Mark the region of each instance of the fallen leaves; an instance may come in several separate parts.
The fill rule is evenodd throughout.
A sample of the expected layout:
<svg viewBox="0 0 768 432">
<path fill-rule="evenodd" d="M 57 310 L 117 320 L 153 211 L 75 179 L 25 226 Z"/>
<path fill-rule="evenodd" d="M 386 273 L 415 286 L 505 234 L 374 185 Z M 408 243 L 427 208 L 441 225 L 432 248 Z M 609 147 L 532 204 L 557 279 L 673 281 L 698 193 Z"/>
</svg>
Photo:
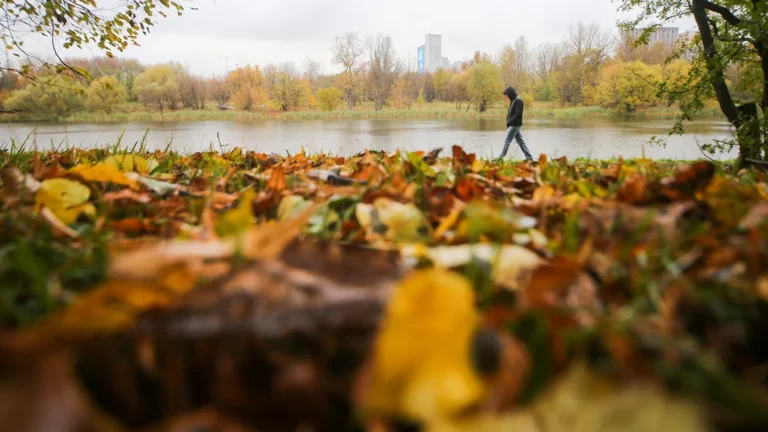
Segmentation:
<svg viewBox="0 0 768 432">
<path fill-rule="evenodd" d="M 3 166 L 0 229 L 0 280 L 5 305 L 49 317 L 0 340 L 0 350 L 10 362 L 45 355 L 44 345 L 69 350 L 95 378 L 82 383 L 117 419 L 142 428 L 199 410 L 199 403 L 221 411 L 258 430 L 297 429 L 304 423 L 318 430 L 340 430 L 363 418 L 371 430 L 392 430 L 398 421 L 408 420 L 432 430 L 703 430 L 702 422 L 763 428 L 768 406 L 755 390 L 765 391 L 757 375 L 767 360 L 761 349 L 768 287 L 768 212 L 765 176 L 750 170 L 732 173 L 706 162 L 679 164 L 634 160 L 572 162 L 539 157 L 539 164 L 483 162 L 456 145 L 446 159 L 438 151 L 385 154 L 371 151 L 348 157 L 300 154 L 284 157 L 237 150 L 186 155 L 162 152 L 106 155 L 102 151 L 74 149 L 65 153 L 35 153 L 28 167 Z M 93 250 L 85 265 L 72 259 L 81 250 Z"/>
<path fill-rule="evenodd" d="M 56 217 L 66 224 L 72 223 L 82 214 L 87 214 L 91 215 L 95 213 L 95 209 L 92 204 L 88 203 L 91 193 L 89 188 L 80 183 L 65 179 L 48 179 L 42 182 L 36 196 L 36 201 L 38 205 L 47 207 Z"/>
</svg>

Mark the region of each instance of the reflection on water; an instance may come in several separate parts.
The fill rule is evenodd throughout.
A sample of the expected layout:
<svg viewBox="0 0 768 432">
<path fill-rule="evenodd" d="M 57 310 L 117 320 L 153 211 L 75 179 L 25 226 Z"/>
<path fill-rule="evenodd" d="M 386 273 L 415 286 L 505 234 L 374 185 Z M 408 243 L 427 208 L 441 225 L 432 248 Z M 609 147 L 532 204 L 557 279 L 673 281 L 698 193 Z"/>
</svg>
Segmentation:
<svg viewBox="0 0 768 432">
<path fill-rule="evenodd" d="M 500 151 L 504 134 L 504 119 L 480 118 L 476 119 L 404 120 L 324 120 L 295 122 L 273 121 L 248 121 L 152 122 L 77 124 L 36 124 L 22 123 L 0 125 L 0 142 L 7 144 L 13 139 L 23 141 L 27 136 L 40 147 L 61 146 L 95 147 L 113 143 L 123 134 L 122 144 L 129 147 L 140 140 L 149 129 L 146 140 L 149 149 L 164 148 L 171 142 L 174 149 L 188 152 L 219 147 L 217 132 L 223 144 L 270 153 L 295 153 L 303 148 L 310 153 L 322 151 L 346 155 L 366 149 L 397 150 L 428 150 L 457 144 L 484 157 L 494 156 Z M 689 135 L 668 137 L 666 148 L 646 145 L 652 136 L 666 137 L 673 120 L 646 118 L 639 119 L 590 117 L 578 119 L 556 118 L 528 119 L 522 131 L 533 154 L 545 153 L 552 157 L 587 157 L 598 158 L 647 156 L 654 158 L 694 159 L 702 157 L 698 145 L 729 136 L 728 124 L 718 119 L 700 119 L 686 127 Z M 513 142 L 509 157 L 519 158 L 523 155 Z M 737 155 L 733 152 L 716 157 L 731 158 Z"/>
</svg>

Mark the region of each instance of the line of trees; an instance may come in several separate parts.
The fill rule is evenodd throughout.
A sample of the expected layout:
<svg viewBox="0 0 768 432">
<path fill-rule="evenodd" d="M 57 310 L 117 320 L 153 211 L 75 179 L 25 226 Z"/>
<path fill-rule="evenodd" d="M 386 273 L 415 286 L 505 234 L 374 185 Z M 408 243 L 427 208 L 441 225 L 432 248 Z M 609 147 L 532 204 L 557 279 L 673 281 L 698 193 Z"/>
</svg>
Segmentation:
<svg viewBox="0 0 768 432">
<path fill-rule="evenodd" d="M 644 107 L 678 104 L 683 107 L 687 101 L 663 96 L 659 83 L 686 85 L 692 68 L 691 62 L 681 58 L 669 62 L 675 48 L 660 44 L 638 46 L 633 42 L 595 24 L 578 23 L 570 27 L 567 39 L 561 43 L 547 43 L 531 49 L 523 36 L 504 46 L 495 54 L 477 52 L 457 70 L 439 69 L 432 73 L 418 74 L 409 63 L 399 59 L 390 36 L 380 34 L 364 37 L 352 32 L 337 36 L 331 50 L 333 61 L 341 70 L 335 75 L 322 74 L 320 64 L 311 60 L 305 61 L 300 74 L 291 63 L 261 66 L 253 65 L 241 66 L 222 77 L 204 78 L 176 63 L 147 67 L 134 60 L 110 58 L 69 59 L 68 64 L 87 72 L 88 79 L 75 74 L 60 74 L 29 79 L 5 73 L 0 91 L 0 100 L 6 110 L 22 111 L 54 117 L 85 109 L 110 113 L 125 102 L 137 102 L 162 112 L 181 108 L 198 110 L 210 107 L 248 111 L 314 109 L 329 111 L 337 109 L 343 104 L 350 110 L 367 101 L 376 111 L 385 108 L 406 109 L 437 101 L 452 103 L 455 109 L 484 111 L 503 98 L 501 94 L 504 85 L 514 85 L 529 106 L 537 101 L 566 106 L 603 106 L 626 114 Z M 737 97 L 751 98 L 758 82 L 752 63 L 729 64 L 725 74 Z"/>
</svg>

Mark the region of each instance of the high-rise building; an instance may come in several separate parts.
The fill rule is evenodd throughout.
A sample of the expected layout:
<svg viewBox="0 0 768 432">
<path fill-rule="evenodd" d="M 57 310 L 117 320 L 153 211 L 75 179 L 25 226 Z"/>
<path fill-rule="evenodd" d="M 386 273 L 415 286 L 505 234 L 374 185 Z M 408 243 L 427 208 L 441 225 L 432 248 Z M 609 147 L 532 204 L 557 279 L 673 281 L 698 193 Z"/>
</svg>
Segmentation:
<svg viewBox="0 0 768 432">
<path fill-rule="evenodd" d="M 441 35 L 430 34 L 426 34 L 425 37 L 424 53 L 425 65 L 424 70 L 428 72 L 433 72 L 442 66 L 442 39 Z"/>
<path fill-rule="evenodd" d="M 441 61 L 441 65 L 440 67 L 446 71 L 450 70 L 451 66 L 451 64 L 448 58 L 446 57 L 442 57 Z"/>
<path fill-rule="evenodd" d="M 651 46 L 658 42 L 661 42 L 668 46 L 672 46 L 677 43 L 679 31 L 678 27 L 660 27 L 650 34 L 648 41 L 648 45 Z M 629 31 L 629 36 L 633 39 L 638 39 L 646 29 L 640 28 L 634 28 Z"/>
</svg>

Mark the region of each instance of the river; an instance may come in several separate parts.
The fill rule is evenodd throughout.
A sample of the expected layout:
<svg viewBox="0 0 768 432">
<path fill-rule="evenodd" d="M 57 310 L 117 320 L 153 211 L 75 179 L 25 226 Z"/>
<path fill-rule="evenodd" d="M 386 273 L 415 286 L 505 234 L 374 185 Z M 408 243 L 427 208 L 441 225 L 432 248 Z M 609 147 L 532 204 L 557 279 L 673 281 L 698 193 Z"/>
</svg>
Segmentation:
<svg viewBox="0 0 768 432">
<path fill-rule="evenodd" d="M 308 152 L 325 152 L 347 156 L 365 149 L 397 150 L 429 150 L 458 144 L 468 151 L 486 157 L 495 156 L 501 150 L 504 133 L 503 119 L 473 119 L 385 120 L 249 121 L 143 122 L 87 124 L 25 123 L 0 124 L 0 148 L 7 147 L 12 139 L 19 143 L 29 136 L 29 143 L 36 143 L 41 149 L 59 146 L 95 147 L 114 143 L 123 132 L 122 146 L 129 147 L 141 140 L 148 129 L 146 143 L 149 149 L 164 148 L 170 143 L 174 150 L 189 152 L 208 149 L 212 145 L 219 150 L 217 132 L 222 144 L 268 153 L 295 153 L 303 148 Z M 695 159 L 702 157 L 698 145 L 729 137 L 728 123 L 712 118 L 700 119 L 687 126 L 687 135 L 668 137 L 667 147 L 647 145 L 651 136 L 667 137 L 672 120 L 656 118 L 621 118 L 588 117 L 584 118 L 538 118 L 526 120 L 522 132 L 533 155 L 544 153 L 552 157 L 627 158 L 645 155 L 650 158 Z M 522 153 L 513 141 L 508 157 L 522 159 Z M 720 159 L 734 158 L 736 150 L 715 156 Z"/>
</svg>

